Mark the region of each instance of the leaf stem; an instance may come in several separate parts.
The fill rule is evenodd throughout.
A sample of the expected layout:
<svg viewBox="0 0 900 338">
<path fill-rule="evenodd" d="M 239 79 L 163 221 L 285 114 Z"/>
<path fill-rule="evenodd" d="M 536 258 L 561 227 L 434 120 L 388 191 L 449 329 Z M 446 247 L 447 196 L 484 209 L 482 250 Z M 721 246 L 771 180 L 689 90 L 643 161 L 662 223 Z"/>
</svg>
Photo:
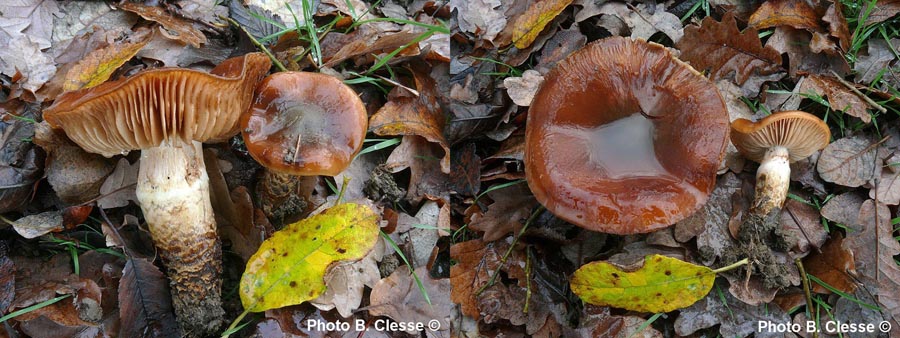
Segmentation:
<svg viewBox="0 0 900 338">
<path fill-rule="evenodd" d="M 715 273 L 717 273 L 716 274 L 728 271 L 747 264 L 749 263 L 749 258 L 745 258 L 733 264 L 717 269 L 711 271 Z"/>
</svg>

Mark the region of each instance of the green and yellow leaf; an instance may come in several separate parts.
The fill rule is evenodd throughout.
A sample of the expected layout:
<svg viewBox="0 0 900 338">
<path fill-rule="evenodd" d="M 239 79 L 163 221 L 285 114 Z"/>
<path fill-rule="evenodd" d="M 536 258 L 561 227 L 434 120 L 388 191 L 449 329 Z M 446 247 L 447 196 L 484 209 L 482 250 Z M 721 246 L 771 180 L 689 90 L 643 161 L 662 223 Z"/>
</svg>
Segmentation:
<svg viewBox="0 0 900 338">
<path fill-rule="evenodd" d="M 244 307 L 253 313 L 301 303 L 318 297 L 326 288 L 323 278 L 329 265 L 336 261 L 361 259 L 370 251 L 375 244 L 379 235 L 378 216 L 371 208 L 361 204 L 346 203 L 332 207 L 322 213 L 289 225 L 262 243 L 257 252 L 250 258 L 240 283 L 240 297 Z"/>
<path fill-rule="evenodd" d="M 716 271 L 676 259 L 660 255 L 648 255 L 643 266 L 635 271 L 625 271 L 609 263 L 600 261 L 584 265 L 575 272 L 570 282 L 573 292 L 586 302 L 597 305 L 608 306 L 636 311 L 658 313 L 686 307 L 705 297 L 712 287 L 716 275 Z"/>
<path fill-rule="evenodd" d="M 517 48 L 522 49 L 529 47 L 535 40 L 540 33 L 546 26 L 550 22 L 562 12 L 568 5 L 572 3 L 572 0 L 546 0 L 532 4 L 516 21 L 513 30 L 513 42 Z"/>
</svg>

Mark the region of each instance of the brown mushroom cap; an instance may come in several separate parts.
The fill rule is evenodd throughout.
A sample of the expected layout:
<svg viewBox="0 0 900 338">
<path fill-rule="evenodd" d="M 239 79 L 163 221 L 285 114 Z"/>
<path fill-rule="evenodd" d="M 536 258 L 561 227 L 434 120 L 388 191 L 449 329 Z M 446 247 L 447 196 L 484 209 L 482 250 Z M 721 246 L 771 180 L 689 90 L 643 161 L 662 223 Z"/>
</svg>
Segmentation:
<svg viewBox="0 0 900 338">
<path fill-rule="evenodd" d="M 548 73 L 530 108 L 526 129 L 525 167 L 528 184 L 538 200 L 557 216 L 587 229 L 619 234 L 642 233 L 665 227 L 685 218 L 703 205 L 714 186 L 716 172 L 726 145 L 729 119 L 724 101 L 713 84 L 686 64 L 678 60 L 662 45 L 615 37 L 596 41 L 569 56 Z"/>
<path fill-rule="evenodd" d="M 826 123 L 814 115 L 800 111 L 786 111 L 772 114 L 754 123 L 745 119 L 737 119 L 731 123 L 731 140 L 740 153 L 747 158 L 757 162 L 761 162 L 767 150 L 774 146 L 781 146 L 787 148 L 790 162 L 794 162 L 805 158 L 828 145 L 830 138 L 830 131 Z"/>
<path fill-rule="evenodd" d="M 90 88 L 65 93 L 56 100 L 53 105 L 44 111 L 44 118 L 52 127 L 64 129 L 69 138 L 88 151 L 109 157 L 137 149 L 156 147 L 169 138 L 178 137 L 185 141 L 213 142 L 222 141 L 236 134 L 238 130 L 237 122 L 252 100 L 254 87 L 270 69 L 271 62 L 263 53 L 252 53 L 228 59 L 208 73 L 188 69 L 168 68 L 148 70 L 124 79 L 109 82 Z"/>
<path fill-rule="evenodd" d="M 242 133 L 251 156 L 264 166 L 276 172 L 305 176 L 322 175 L 335 176 L 346 168 L 361 149 L 367 127 L 367 112 L 362 102 L 354 91 L 337 78 L 319 73 L 301 72 L 282 72 L 271 75 L 263 80 L 257 88 L 257 94 L 249 112 L 241 118 Z"/>
</svg>

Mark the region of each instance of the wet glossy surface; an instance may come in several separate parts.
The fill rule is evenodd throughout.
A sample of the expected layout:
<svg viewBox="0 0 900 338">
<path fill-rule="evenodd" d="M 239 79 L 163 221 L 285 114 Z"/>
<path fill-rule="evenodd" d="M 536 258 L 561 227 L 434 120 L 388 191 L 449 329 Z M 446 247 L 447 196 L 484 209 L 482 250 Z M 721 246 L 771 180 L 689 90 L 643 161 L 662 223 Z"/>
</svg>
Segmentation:
<svg viewBox="0 0 900 338">
<path fill-rule="evenodd" d="M 725 147 L 729 128 L 726 108 L 714 85 L 669 54 L 662 46 L 618 38 L 598 41 L 571 55 L 548 74 L 529 111 L 526 133 L 526 174 L 529 186 L 539 201 L 558 216 L 580 226 L 597 231 L 622 234 L 647 232 L 673 224 L 694 212 L 703 204 L 713 187 L 716 171 Z"/>
<path fill-rule="evenodd" d="M 241 120 L 243 137 L 252 156 L 270 170 L 297 175 L 336 175 L 346 167 L 361 148 L 367 125 L 366 111 L 356 93 L 336 78 L 322 74 L 297 72 L 285 72 L 272 75 L 263 80 L 257 90 L 257 96 L 249 112 Z"/>
</svg>

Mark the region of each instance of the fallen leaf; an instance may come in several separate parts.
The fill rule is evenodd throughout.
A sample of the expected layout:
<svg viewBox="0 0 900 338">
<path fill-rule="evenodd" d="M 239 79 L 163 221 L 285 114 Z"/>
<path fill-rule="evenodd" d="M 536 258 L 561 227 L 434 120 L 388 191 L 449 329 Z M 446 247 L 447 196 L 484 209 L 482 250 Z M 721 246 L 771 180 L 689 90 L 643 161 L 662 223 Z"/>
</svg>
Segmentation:
<svg viewBox="0 0 900 338">
<path fill-rule="evenodd" d="M 843 225 L 852 225 L 856 223 L 860 209 L 866 198 L 856 192 L 852 191 L 837 195 L 829 200 L 821 209 L 821 215 L 830 221 Z"/>
<path fill-rule="evenodd" d="M 610 306 L 638 312 L 667 312 L 689 306 L 705 296 L 711 288 L 715 279 L 715 272 L 707 267 L 692 264 L 676 259 L 659 255 L 649 255 L 640 269 L 633 271 L 625 271 L 611 264 L 601 261 L 586 264 L 577 270 L 571 279 L 572 291 L 586 302 L 597 305 Z"/>
<path fill-rule="evenodd" d="M 846 18 L 844 17 L 843 12 L 842 3 L 838 1 L 819 2 L 820 9 L 822 5 L 830 3 L 822 18 L 823 21 L 828 23 L 829 34 L 838 40 L 838 45 L 841 51 L 850 51 L 850 42 L 851 36 Z"/>
<path fill-rule="evenodd" d="M 431 201 L 426 201 L 419 209 L 413 218 L 407 215 L 401 215 L 400 219 L 398 223 L 398 228 L 409 228 L 403 232 L 406 232 L 407 241 L 412 248 L 408 251 L 408 258 L 414 269 L 426 266 L 430 260 L 435 247 L 440 237 L 439 221 L 441 209 L 437 202 Z"/>
<path fill-rule="evenodd" d="M 63 218 L 62 214 L 58 209 L 37 214 L 25 216 L 12 222 L 13 227 L 18 234 L 27 239 L 35 238 L 51 232 L 58 232 L 64 230 L 63 225 Z"/>
<path fill-rule="evenodd" d="M 803 94 L 808 94 L 826 96 L 829 103 L 832 109 L 843 111 L 852 116 L 859 118 L 865 123 L 871 122 L 871 116 L 866 110 L 870 105 L 847 87 L 831 76 L 822 76 L 810 74 L 803 82 L 799 90 Z"/>
<path fill-rule="evenodd" d="M 118 297 L 121 322 L 118 335 L 122 337 L 142 337 L 146 336 L 165 337 L 182 336 L 176 322 L 167 279 L 158 268 L 149 261 L 142 258 L 134 258 L 127 261 L 120 280 Z"/>
<path fill-rule="evenodd" d="M 736 84 L 740 85 L 746 94 L 758 92 L 759 83 L 750 80 L 754 78 L 773 81 L 782 78 L 782 59 L 780 54 L 773 48 L 762 45 L 756 29 L 749 28 L 739 32 L 734 16 L 728 12 L 723 18 L 721 22 L 717 22 L 711 17 L 704 18 L 700 26 L 690 25 L 684 29 L 684 38 L 677 43 L 676 47 L 682 51 L 680 58 L 688 62 L 698 71 L 709 71 L 709 77 L 714 80 L 733 78 Z M 748 80 L 750 85 L 754 85 L 748 89 Z"/>
<path fill-rule="evenodd" d="M 414 273 L 422 283 L 419 288 L 407 266 L 401 266 L 386 278 L 379 280 L 372 290 L 370 297 L 370 304 L 367 308 L 370 314 L 374 316 L 386 316 L 397 322 L 427 323 L 431 320 L 439 320 L 441 331 L 450 330 L 450 318 L 454 305 L 450 300 L 451 287 L 449 279 L 435 279 L 430 276 L 426 269 L 416 269 Z M 407 333 L 416 334 L 417 330 L 406 330 Z M 427 293 L 429 301 L 425 299 L 423 293 Z"/>
<path fill-rule="evenodd" d="M 681 310 L 679 315 L 674 324 L 675 333 L 680 336 L 687 336 L 699 330 L 711 327 L 715 325 L 720 325 L 718 332 L 724 337 L 746 337 L 754 333 L 754 337 L 763 338 L 782 338 L 785 334 L 768 330 L 758 330 L 759 322 L 786 323 L 790 321 L 790 317 L 782 310 L 777 307 L 764 304 L 753 306 L 744 303 L 736 299 L 729 293 L 720 293 L 717 295 L 711 295 L 689 307 Z"/>
<path fill-rule="evenodd" d="M 108 80 L 113 73 L 121 66 L 137 54 L 149 41 L 151 34 L 145 34 L 136 38 L 131 42 L 122 42 L 110 45 L 106 47 L 98 49 L 90 53 L 71 68 L 66 75 L 66 80 L 63 86 L 63 91 L 69 91 L 88 88 L 96 86 Z"/>
<path fill-rule="evenodd" d="M 881 175 L 880 174 L 881 165 L 876 165 L 876 149 L 866 137 L 861 135 L 856 135 L 840 139 L 828 145 L 822 152 L 817 165 L 818 174 L 826 181 L 849 187 L 858 187 Z"/>
<path fill-rule="evenodd" d="M 900 40 L 896 39 L 892 39 L 889 45 L 885 40 L 879 39 L 869 39 L 867 42 L 867 52 L 858 54 L 853 70 L 856 74 L 854 80 L 864 84 L 868 84 L 874 81 L 877 77 L 882 76 L 882 72 L 893 62 L 897 59 L 891 50 L 892 46 L 900 47 Z M 898 11 L 900 11 L 900 1 L 898 1 Z"/>
<path fill-rule="evenodd" d="M 506 261 L 500 261 L 510 245 L 504 241 L 498 241 L 487 243 L 481 240 L 473 240 L 455 244 L 450 249 L 450 257 L 458 263 L 451 267 L 450 273 L 451 289 L 451 300 L 455 303 L 460 305 L 462 314 L 476 319 L 480 318 L 482 312 L 479 307 L 480 299 L 484 297 L 475 294 L 487 284 L 499 266 L 510 278 L 518 279 L 525 277 L 523 252 L 514 250 Z"/>
<path fill-rule="evenodd" d="M 411 31 L 404 31 L 387 34 L 383 32 L 374 32 L 367 35 L 361 31 L 355 31 L 345 36 L 349 41 L 342 43 L 339 49 L 329 56 L 323 53 L 327 61 L 324 64 L 325 67 L 334 67 L 346 60 L 358 56 L 372 54 L 382 54 L 385 50 L 389 52 L 411 43 L 421 36 L 424 32 L 416 30 Z"/>
<path fill-rule="evenodd" d="M 48 155 L 47 161 L 47 179 L 59 198 L 65 203 L 72 205 L 86 202 L 98 196 L 101 184 L 114 168 L 110 160 L 100 155 L 88 153 L 68 139 L 64 134 L 53 129 L 45 121 L 34 125 L 35 129 L 34 143 L 39 145 Z"/>
<path fill-rule="evenodd" d="M 728 80 L 718 80 L 716 85 L 726 104 L 730 122 L 732 122 L 737 119 L 745 119 L 752 120 L 753 112 L 742 99 L 743 93 L 740 87 Z M 738 151 L 729 138 L 722 164 L 719 169 L 720 174 L 725 170 L 731 170 L 732 172 L 739 173 L 743 170 L 746 160 L 744 156 Z"/>
<path fill-rule="evenodd" d="M 488 242 L 495 241 L 520 230 L 531 213 L 533 207 L 537 205 L 537 201 L 524 184 L 519 184 L 509 187 L 490 191 L 486 194 L 494 202 L 488 206 L 486 212 L 473 214 L 468 224 L 470 229 L 485 232 L 482 239 Z"/>
<path fill-rule="evenodd" d="M 129 201 L 137 201 L 135 193 L 138 172 L 140 163 L 136 162 L 132 165 L 126 158 L 121 158 L 112 173 L 106 179 L 101 186 L 100 193 L 103 197 L 97 200 L 97 205 L 103 209 L 108 209 L 122 207 L 128 205 Z"/>
<path fill-rule="evenodd" d="M 450 174 L 450 152 L 449 145 L 443 134 L 446 121 L 446 117 L 437 97 L 435 80 L 427 73 L 426 65 L 419 63 L 412 66 L 412 71 L 415 81 L 415 88 L 418 92 L 418 96 L 412 96 L 404 89 L 398 86 L 394 88 L 388 96 L 389 101 L 369 119 L 369 129 L 378 135 L 417 135 L 423 137 L 429 141 L 440 145 L 446 151 L 440 163 L 442 173 Z"/>
<path fill-rule="evenodd" d="M 524 13 L 517 18 L 513 24 L 512 40 L 516 47 L 520 49 L 524 49 L 530 46 L 547 25 L 563 11 L 568 5 L 572 3 L 572 0 L 550 0 L 532 3 Z"/>
<path fill-rule="evenodd" d="M 528 69 L 524 72 L 521 77 L 508 77 L 503 80 L 503 84 L 507 89 L 507 93 L 515 104 L 521 106 L 530 106 L 536 92 L 540 86 L 544 79 L 537 71 Z"/>
<path fill-rule="evenodd" d="M 90 35 L 108 35 L 103 32 L 116 32 L 110 36 L 129 33 L 140 18 L 136 15 L 128 12 L 115 10 L 106 3 L 89 1 L 77 1 L 73 2 L 63 2 L 59 3 L 61 14 L 53 20 L 53 28 L 52 45 L 49 52 L 58 63 L 68 63 L 81 59 L 63 55 L 75 53 L 72 49 L 80 49 L 76 52 L 83 55 L 97 48 L 77 48 L 77 40 L 83 39 Z M 103 39 L 105 43 L 113 39 Z"/>
<path fill-rule="evenodd" d="M 329 265 L 335 261 L 359 259 L 365 256 L 376 242 L 378 237 L 378 216 L 367 206 L 349 203 L 344 203 L 333 207 L 322 213 L 287 226 L 262 243 L 258 251 L 248 262 L 240 283 L 240 295 L 244 308 L 254 312 L 301 303 L 318 297 L 325 290 L 324 276 Z"/>
<path fill-rule="evenodd" d="M 458 26 L 460 31 L 474 34 L 481 39 L 491 41 L 506 27 L 507 21 L 506 8 L 510 5 L 500 0 L 474 0 L 472 1 L 454 1 L 450 3 L 450 10 L 457 10 Z"/>
<path fill-rule="evenodd" d="M 191 23 L 183 19 L 174 16 L 160 7 L 154 6 L 149 6 L 137 3 L 127 2 L 117 4 L 117 8 L 134 13 L 147 20 L 159 23 L 162 27 L 160 30 L 162 34 L 171 39 L 181 41 L 191 45 L 196 48 L 207 42 L 206 36 L 201 32 L 193 27 Z"/>
<path fill-rule="evenodd" d="M 564 328 L 564 333 L 563 337 L 588 338 L 601 337 L 614 337 L 618 338 L 635 337 L 663 337 L 661 333 L 651 327 L 646 327 L 641 332 L 636 331 L 641 328 L 641 324 L 646 322 L 646 319 L 633 316 L 623 316 L 611 315 L 609 308 L 586 304 L 580 317 L 580 321 L 577 328 Z"/>
<path fill-rule="evenodd" d="M 585 46 L 588 37 L 581 33 L 577 26 L 573 26 L 568 29 L 562 30 L 553 35 L 545 44 L 538 59 L 538 64 L 533 68 L 541 74 L 545 74 L 551 70 L 558 62 L 564 59 L 575 51 Z M 504 84 L 509 88 L 506 84 L 504 78 Z M 528 73 L 527 69 L 524 73 Z"/>
<path fill-rule="evenodd" d="M 635 39 L 642 39 L 649 40 L 654 33 L 661 32 L 670 38 L 673 42 L 677 43 L 681 40 L 685 33 L 680 19 L 675 15 L 667 11 L 664 4 L 639 4 L 635 6 L 628 5 L 621 3 L 607 2 L 600 9 L 600 13 L 614 16 L 620 19 L 627 25 L 631 32 L 630 38 Z"/>
<path fill-rule="evenodd" d="M 836 231 L 832 236 L 819 251 L 814 251 L 802 261 L 807 273 L 816 277 L 823 281 L 830 286 L 845 293 L 852 294 L 855 290 L 857 286 L 851 275 L 855 270 L 854 253 L 843 247 L 842 243 L 844 239 L 840 233 Z M 811 283 L 811 290 L 816 293 L 829 294 L 832 292 L 818 283 Z"/>
<path fill-rule="evenodd" d="M 770 36 L 765 45 L 777 50 L 779 54 L 788 54 L 789 72 L 792 77 L 796 78 L 800 73 L 823 74 L 831 74 L 833 71 L 841 76 L 849 75 L 850 67 L 842 53 L 834 51 L 814 51 L 811 46 L 814 45 L 814 39 L 812 34 L 804 30 L 799 30 L 784 26 L 776 28 L 774 33 Z"/>
<path fill-rule="evenodd" d="M 876 186 L 869 190 L 869 198 L 877 199 L 880 203 L 884 203 L 890 205 L 896 205 L 900 204 L 900 172 L 893 172 L 890 170 L 882 170 L 880 179 L 876 182 Z"/>
<path fill-rule="evenodd" d="M 41 164 L 43 160 L 33 143 L 28 142 L 28 138 L 33 138 L 35 133 L 35 125 L 28 121 L 12 118 L 11 112 L 7 112 L 6 116 L 0 119 L 0 214 L 19 209 L 31 200 L 34 182 L 39 179 L 42 173 Z M 34 116 L 29 114 L 23 117 L 30 118 Z"/>
<path fill-rule="evenodd" d="M 330 267 L 324 278 L 325 291 L 315 299 L 310 300 L 310 304 L 321 310 L 337 309 L 338 313 L 345 318 L 350 318 L 359 307 L 363 298 L 365 287 L 373 288 L 380 278 L 378 265 L 383 249 L 379 248 L 384 246 L 383 241 L 379 238 L 378 244 L 363 258 L 356 261 L 336 263 Z"/>
<path fill-rule="evenodd" d="M 758 29 L 762 29 L 780 26 L 789 26 L 794 28 L 815 31 L 819 29 L 818 22 L 819 18 L 814 8 L 804 1 L 784 0 L 776 0 L 772 1 L 765 1 L 759 7 L 751 16 L 749 20 L 748 25 Z"/>
<path fill-rule="evenodd" d="M 873 8 L 870 8 L 871 4 L 867 3 L 865 7 L 860 11 L 860 17 L 861 16 L 868 12 L 868 17 L 865 18 L 864 26 L 868 26 L 885 21 L 890 18 L 900 13 L 900 0 L 877 0 Z"/>
<path fill-rule="evenodd" d="M 45 49 L 51 46 L 51 41 L 54 17 L 59 15 L 59 8 L 56 1 L 34 0 L 21 0 L 19 1 L 11 1 L 0 4 L 0 13 L 3 13 L 3 22 L 0 26 L 0 44 L 5 45 L 10 41 L 24 35 L 31 37 L 33 41 L 37 43 L 40 49 Z"/>
<path fill-rule="evenodd" d="M 802 256 L 811 251 L 815 252 L 819 248 L 824 244 L 827 238 L 828 234 L 820 222 L 820 212 L 811 205 L 789 198 L 784 204 L 780 217 L 780 223 L 782 230 L 782 234 L 787 242 L 796 244 L 790 250 L 792 256 Z M 802 196 L 802 194 L 797 193 L 793 194 Z"/>
<path fill-rule="evenodd" d="M 737 215 L 741 210 L 734 210 L 733 196 L 741 191 L 742 185 L 742 180 L 732 173 L 726 173 L 717 180 L 716 185 L 711 193 L 707 202 L 696 212 L 684 219 L 676 223 L 674 234 L 676 240 L 683 243 L 697 236 L 697 247 L 703 257 L 702 261 L 711 264 L 716 258 L 721 256 L 726 250 L 734 245 L 734 241 L 729 234 L 728 227 L 729 220 Z"/>
<path fill-rule="evenodd" d="M 34 93 L 45 83 L 51 79 L 57 70 L 56 65 L 52 58 L 43 53 L 36 42 L 30 36 L 22 35 L 7 42 L 5 49 L 0 49 L 0 73 L 15 79 L 21 79 L 16 82 L 24 89 Z"/>
<path fill-rule="evenodd" d="M 417 136 L 404 136 L 401 144 L 394 149 L 386 161 L 385 166 L 386 170 L 395 173 L 408 168 L 410 169 L 410 178 L 406 198 L 414 202 L 418 202 L 427 197 L 438 199 L 449 199 L 449 189 L 450 175 L 443 173 L 441 169 L 441 148 L 437 145 Z"/>
</svg>

